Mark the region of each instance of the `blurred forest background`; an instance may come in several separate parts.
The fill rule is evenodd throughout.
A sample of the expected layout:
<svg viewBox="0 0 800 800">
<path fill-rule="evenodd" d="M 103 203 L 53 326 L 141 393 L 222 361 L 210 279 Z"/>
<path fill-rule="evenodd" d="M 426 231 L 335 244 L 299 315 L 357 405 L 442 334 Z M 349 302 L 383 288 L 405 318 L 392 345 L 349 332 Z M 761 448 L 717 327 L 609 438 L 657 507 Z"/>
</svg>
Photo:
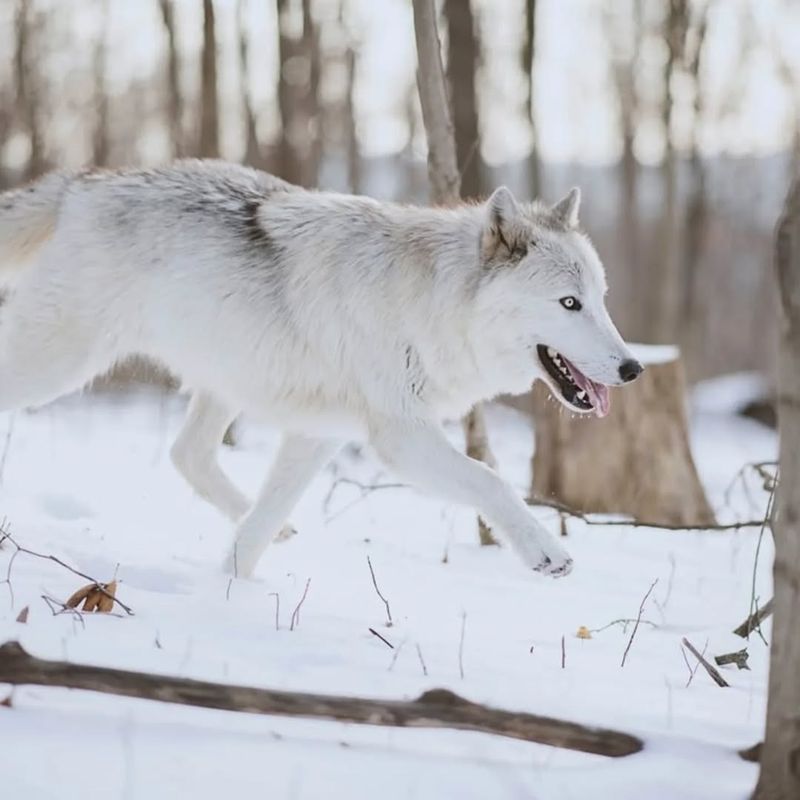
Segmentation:
<svg viewBox="0 0 800 800">
<path fill-rule="evenodd" d="M 572 184 L 584 191 L 583 225 L 594 239 L 609 272 L 611 310 L 625 336 L 634 341 L 681 344 L 691 380 L 731 371 L 772 369 L 775 335 L 771 236 L 790 178 L 800 164 L 800 2 L 785 0 L 443 0 L 441 24 L 465 196 L 479 196 L 505 182 L 521 197 L 556 199 Z M 266 169 L 297 183 L 407 201 L 427 201 L 425 141 L 415 82 L 416 59 L 411 0 L 0 0 L 0 188 L 9 188 L 56 167 L 155 165 L 179 156 L 221 157 Z"/>
</svg>

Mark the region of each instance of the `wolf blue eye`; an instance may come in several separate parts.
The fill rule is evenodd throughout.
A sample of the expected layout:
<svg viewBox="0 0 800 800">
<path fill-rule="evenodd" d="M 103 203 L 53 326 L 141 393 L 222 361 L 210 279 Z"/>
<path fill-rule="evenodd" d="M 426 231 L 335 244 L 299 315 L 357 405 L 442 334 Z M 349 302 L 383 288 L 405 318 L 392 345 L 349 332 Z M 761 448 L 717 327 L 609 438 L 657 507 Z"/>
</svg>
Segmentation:
<svg viewBox="0 0 800 800">
<path fill-rule="evenodd" d="M 582 306 L 579 300 L 573 296 L 566 296 L 568 297 L 561 298 L 559 302 L 560 302 L 562 306 L 568 310 L 573 311 L 577 311 L 581 310 Z"/>
</svg>

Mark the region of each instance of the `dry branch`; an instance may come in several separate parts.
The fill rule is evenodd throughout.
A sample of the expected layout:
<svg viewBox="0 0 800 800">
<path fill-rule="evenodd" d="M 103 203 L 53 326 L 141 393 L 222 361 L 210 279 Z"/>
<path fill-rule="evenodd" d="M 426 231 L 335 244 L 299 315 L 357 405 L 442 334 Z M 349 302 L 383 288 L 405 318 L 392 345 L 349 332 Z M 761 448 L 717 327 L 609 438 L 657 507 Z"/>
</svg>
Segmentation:
<svg viewBox="0 0 800 800">
<path fill-rule="evenodd" d="M 290 622 L 290 631 L 293 631 L 300 621 L 300 611 L 303 604 L 306 599 L 311 580 L 310 576 L 306 582 L 303 593 L 299 601 L 292 614 Z"/>
<path fill-rule="evenodd" d="M 189 679 L 40 659 L 27 653 L 17 642 L 8 642 L 0 647 L 0 683 L 62 687 L 216 709 L 269 715 L 318 718 L 362 724 L 396 727 L 441 728 L 477 731 L 552 746 L 612 757 L 628 756 L 642 750 L 643 742 L 635 736 L 610 729 L 590 727 L 571 722 L 525 713 L 508 711 L 470 702 L 445 689 L 434 689 L 411 701 L 380 700 L 272 690 L 228 685 Z"/>
<path fill-rule="evenodd" d="M 387 627 L 391 627 L 393 625 L 393 621 L 389 604 L 387 600 L 381 592 L 378 586 L 374 570 L 369 556 L 367 556 L 367 560 L 372 580 L 373 585 L 378 596 L 384 604 L 387 617 Z"/>
<path fill-rule="evenodd" d="M 591 514 L 580 511 L 564 503 L 539 497 L 530 497 L 525 501 L 531 506 L 538 506 L 555 509 L 564 515 L 578 519 L 588 525 L 601 526 L 624 526 L 638 528 L 642 527 L 675 531 L 733 531 L 751 527 L 762 527 L 765 523 L 764 518 L 724 524 L 691 525 L 662 523 L 636 519 L 626 517 L 606 519 L 595 519 Z"/>
<path fill-rule="evenodd" d="M 713 680 L 722 688 L 729 687 L 728 683 L 715 667 L 708 662 L 704 657 L 689 641 L 685 636 L 682 640 L 683 645 L 697 658 L 699 663 L 703 666 Z"/>
<path fill-rule="evenodd" d="M 734 634 L 743 638 L 748 638 L 750 633 L 759 628 L 762 621 L 773 613 L 774 600 L 770 599 L 766 604 L 754 612 L 733 631 Z"/>
<path fill-rule="evenodd" d="M 746 648 L 741 649 L 741 650 L 716 656 L 714 656 L 714 660 L 717 666 L 723 666 L 729 664 L 735 664 L 739 670 L 750 670 L 748 664 L 749 654 Z"/>
<path fill-rule="evenodd" d="M 394 645 L 372 627 L 368 627 L 368 631 L 388 646 L 389 648 L 394 649 Z"/>
<path fill-rule="evenodd" d="M 621 667 L 624 667 L 627 656 L 631 648 L 634 639 L 640 625 L 645 603 L 658 582 L 658 579 L 655 579 L 642 599 L 632 633 L 624 652 L 621 662 Z"/>
</svg>

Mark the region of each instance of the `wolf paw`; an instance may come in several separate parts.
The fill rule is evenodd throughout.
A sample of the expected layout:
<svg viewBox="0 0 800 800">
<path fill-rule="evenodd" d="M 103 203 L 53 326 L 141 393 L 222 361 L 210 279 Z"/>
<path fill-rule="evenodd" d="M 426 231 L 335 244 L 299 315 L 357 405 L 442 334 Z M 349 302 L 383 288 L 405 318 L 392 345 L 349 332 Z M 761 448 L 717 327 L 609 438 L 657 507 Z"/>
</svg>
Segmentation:
<svg viewBox="0 0 800 800">
<path fill-rule="evenodd" d="M 571 572 L 573 565 L 573 560 L 569 556 L 565 559 L 554 562 L 548 556 L 544 556 L 544 560 L 534 567 L 534 571 L 540 572 L 555 578 L 563 577 L 567 575 Z"/>
<path fill-rule="evenodd" d="M 573 561 L 568 552 L 552 537 L 548 535 L 534 538 L 528 542 L 528 546 L 522 554 L 525 561 L 534 571 L 554 577 L 562 577 L 570 573 L 573 565 Z"/>
<path fill-rule="evenodd" d="M 297 535 L 298 531 L 291 523 L 287 523 L 282 527 L 273 540 L 276 543 L 280 543 L 288 541 L 292 538 Z"/>
</svg>

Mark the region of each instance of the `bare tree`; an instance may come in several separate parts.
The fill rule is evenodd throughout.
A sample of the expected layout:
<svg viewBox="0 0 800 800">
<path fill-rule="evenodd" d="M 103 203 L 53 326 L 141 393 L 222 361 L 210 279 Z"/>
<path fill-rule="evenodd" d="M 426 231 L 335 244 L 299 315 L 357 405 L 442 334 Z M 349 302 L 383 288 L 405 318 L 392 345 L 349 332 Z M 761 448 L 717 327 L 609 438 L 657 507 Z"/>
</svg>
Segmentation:
<svg viewBox="0 0 800 800">
<path fill-rule="evenodd" d="M 434 0 L 413 0 L 415 33 L 418 57 L 417 81 L 428 145 L 428 165 L 432 199 L 435 204 L 450 205 L 457 203 L 460 198 L 460 183 L 453 125 L 450 113 L 435 8 Z M 476 406 L 465 419 L 464 424 L 468 455 L 494 467 L 496 463 L 490 448 L 483 412 L 480 406 Z M 479 520 L 479 533 L 482 544 L 497 544 L 484 520 Z"/>
<path fill-rule="evenodd" d="M 173 0 L 159 0 L 159 4 L 162 20 L 167 37 L 167 88 L 168 92 L 167 103 L 167 115 L 173 156 L 178 157 L 184 154 L 183 117 L 183 100 L 180 85 L 180 66 L 175 21 Z"/>
<path fill-rule="evenodd" d="M 355 88 L 357 57 L 353 46 L 348 46 L 345 56 L 347 75 L 347 83 L 344 114 L 345 114 L 347 160 L 348 170 L 348 183 L 351 193 L 359 193 L 361 189 L 361 161 L 356 118 L 355 97 Z"/>
<path fill-rule="evenodd" d="M 15 22 L 15 41 L 14 66 L 16 97 L 16 113 L 29 140 L 30 149 L 26 170 L 26 178 L 33 178 L 45 171 L 46 167 L 43 137 L 40 116 L 41 96 L 40 73 L 37 67 L 36 35 L 41 27 L 42 19 L 37 20 L 33 12 L 31 0 L 18 0 Z"/>
<path fill-rule="evenodd" d="M 623 304 L 629 332 L 641 337 L 647 326 L 648 310 L 642 302 L 633 302 L 634 298 L 646 297 L 650 276 L 639 263 L 639 238 L 638 187 L 639 167 L 634 151 L 634 147 L 639 107 L 635 78 L 638 67 L 642 32 L 642 0 L 631 0 L 631 7 L 625 6 L 623 13 L 627 14 L 630 7 L 633 16 L 632 29 L 626 38 L 620 36 L 616 25 L 610 22 L 609 37 L 612 43 L 613 63 L 613 75 L 618 97 L 619 120 L 622 142 L 621 174 L 622 178 L 622 204 L 617 224 L 617 231 L 620 242 L 620 250 L 624 253 L 625 280 L 619 284 L 627 289 L 626 297 L 631 299 Z M 615 4 L 614 9 L 618 15 L 621 9 Z"/>
<path fill-rule="evenodd" d="M 699 275 L 702 262 L 702 256 L 709 219 L 707 200 L 705 166 L 699 150 L 699 133 L 704 114 L 704 94 L 701 76 L 702 59 L 706 37 L 709 3 L 705 3 L 698 12 L 699 17 L 692 28 L 693 42 L 691 50 L 687 47 L 685 57 L 687 70 L 694 86 L 693 127 L 689 164 L 690 178 L 690 192 L 686 206 L 684 226 L 682 295 L 681 302 L 685 324 L 681 326 L 681 343 L 687 351 L 695 351 L 699 349 L 698 337 L 703 336 L 703 323 L 705 318 L 702 293 L 699 289 Z"/>
<path fill-rule="evenodd" d="M 780 438 L 780 474 L 773 525 L 775 543 L 774 578 L 774 610 L 766 733 L 761 759 L 761 771 L 755 795 L 756 800 L 796 800 L 800 795 L 800 640 L 797 631 L 797 621 L 800 617 L 800 178 L 791 189 L 777 233 L 776 264 L 779 291 L 781 332 L 779 350 L 780 389 L 778 399 Z"/>
<path fill-rule="evenodd" d="M 313 19 L 310 0 L 300 0 L 300 24 L 299 37 L 290 22 L 298 0 L 277 0 L 278 38 L 280 68 L 278 99 L 282 123 L 276 171 L 289 182 L 309 187 L 316 183 L 321 152 L 319 101 L 320 59 L 318 34 Z"/>
<path fill-rule="evenodd" d="M 213 0 L 203 0 L 203 43 L 201 59 L 201 113 L 199 137 L 199 155 L 203 157 L 219 157 L 219 130 L 216 41 L 215 16 Z"/>
<path fill-rule="evenodd" d="M 245 163 L 256 168 L 264 167 L 257 131 L 256 119 L 252 104 L 248 85 L 250 72 L 249 47 L 245 14 L 246 0 L 239 0 L 237 8 L 238 43 L 240 76 L 241 98 L 245 127 Z"/>
<path fill-rule="evenodd" d="M 93 163 L 97 166 L 104 166 L 108 164 L 111 147 L 109 125 L 109 97 L 106 83 L 107 69 L 107 44 L 109 8 L 107 0 L 100 0 L 101 28 L 95 46 L 93 65 L 96 122 L 93 137 Z"/>
<path fill-rule="evenodd" d="M 537 0 L 526 0 L 525 7 L 525 28 L 522 51 L 522 69 L 527 84 L 526 103 L 526 115 L 531 126 L 532 146 L 529 158 L 529 189 L 531 196 L 536 197 L 541 193 L 541 180 L 534 98 L 535 86 L 534 80 L 535 58 L 535 47 L 537 12 Z"/>
<path fill-rule="evenodd" d="M 652 294 L 656 304 L 651 318 L 653 323 L 650 336 L 654 341 L 673 342 L 678 332 L 681 297 L 680 277 L 682 273 L 677 243 L 680 235 L 677 208 L 677 180 L 676 157 L 673 142 L 674 115 L 675 109 L 673 87 L 684 49 L 688 17 L 687 0 L 668 0 L 668 8 L 664 24 L 664 38 L 667 48 L 663 77 L 662 125 L 665 139 L 664 156 L 662 162 L 663 207 L 659 243 L 661 262 L 652 278 L 655 289 Z"/>
<path fill-rule="evenodd" d="M 470 0 L 445 0 L 444 10 L 448 33 L 448 50 L 447 71 L 452 107 L 458 169 L 461 177 L 460 193 L 463 198 L 477 197 L 481 191 L 481 170 L 479 125 L 475 79 L 479 56 L 479 50 Z"/>
</svg>

